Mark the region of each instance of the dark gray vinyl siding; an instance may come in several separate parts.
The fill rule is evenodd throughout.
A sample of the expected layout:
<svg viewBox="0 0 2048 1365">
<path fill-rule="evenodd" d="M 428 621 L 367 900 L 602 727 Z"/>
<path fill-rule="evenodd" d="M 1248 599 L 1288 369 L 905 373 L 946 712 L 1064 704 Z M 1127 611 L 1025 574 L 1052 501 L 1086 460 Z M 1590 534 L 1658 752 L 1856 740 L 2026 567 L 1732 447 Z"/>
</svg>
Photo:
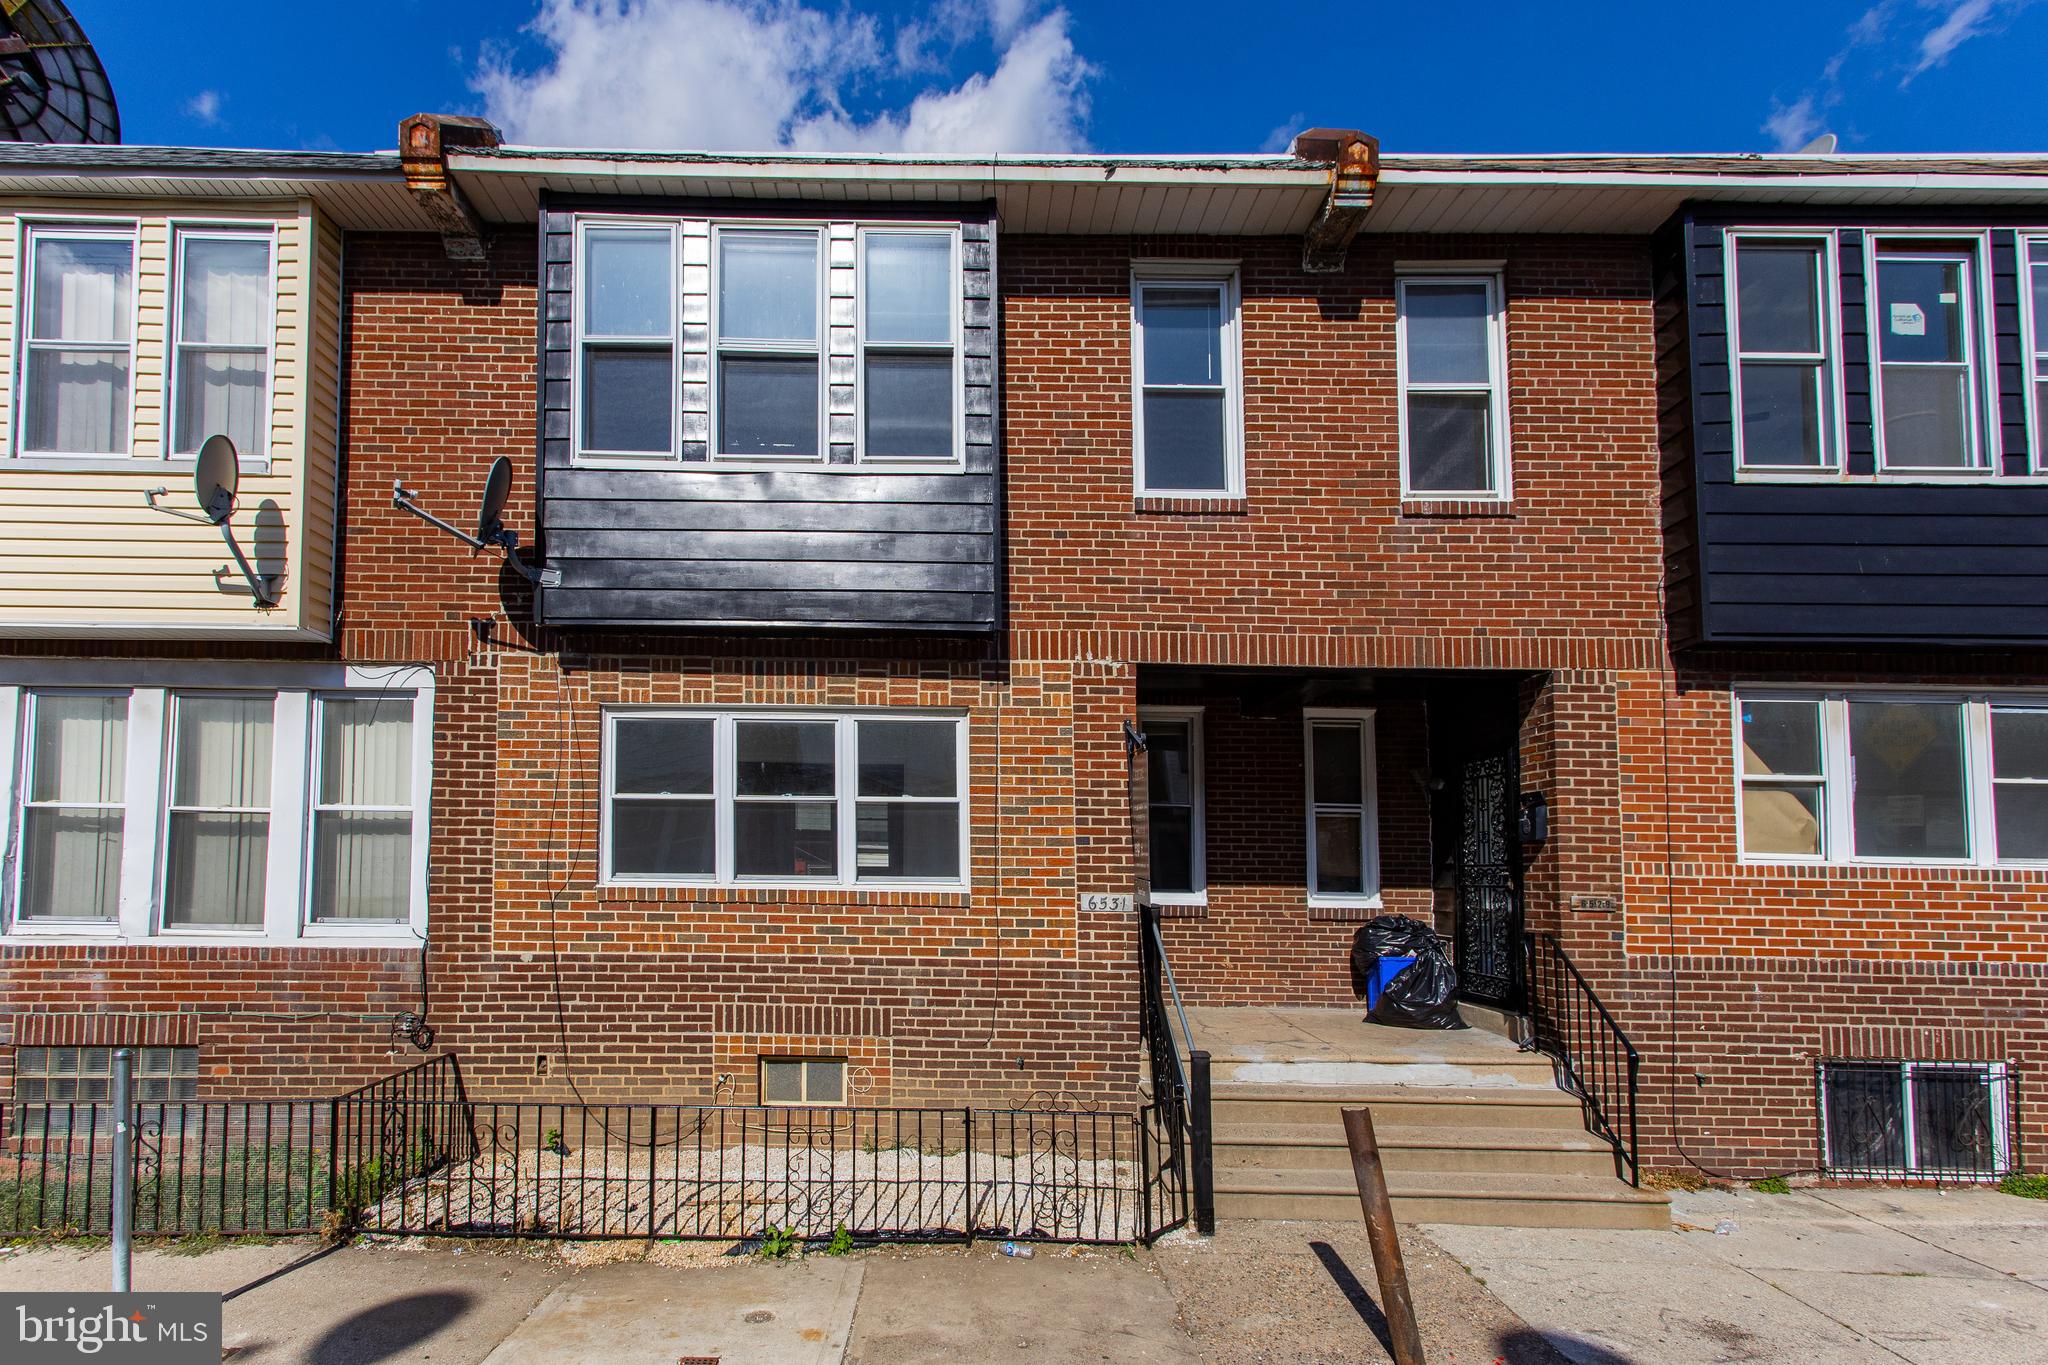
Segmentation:
<svg viewBox="0 0 2048 1365">
<path fill-rule="evenodd" d="M 975 208 L 963 224 L 961 313 L 965 464 L 959 473 L 895 473 L 851 466 L 852 448 L 835 446 L 826 464 L 761 473 L 717 468 L 686 447 L 684 460 L 628 469 L 581 467 L 574 461 L 572 412 L 575 215 L 579 210 L 664 217 L 786 216 L 787 206 L 555 200 L 543 209 L 544 284 L 540 301 L 542 521 L 545 555 L 563 581 L 539 598 L 542 621 L 564 627 L 785 628 L 988 632 L 1001 624 L 1001 498 L 994 293 L 996 236 L 991 214 Z M 817 217 L 841 222 L 934 217 L 931 212 L 834 204 Z"/>
<path fill-rule="evenodd" d="M 1717 207 L 1686 212 L 1669 228 L 1683 250 L 1658 255 L 1660 272 L 1681 272 L 1686 300 L 1690 422 L 1681 397 L 1665 392 L 1667 580 L 1674 644 L 1807 643 L 2048 643 L 2048 486 L 2025 477 L 2033 458 L 2025 420 L 2016 239 L 2010 227 L 1992 232 L 1992 301 L 2001 460 L 1996 476 L 1966 482 L 1736 481 L 1729 306 L 1725 285 L 1725 228 L 1785 224 L 1840 229 L 1839 291 L 1847 471 L 1868 476 L 1875 468 L 1870 327 L 1865 299 L 1864 238 L 1870 228 L 1938 226 L 1979 231 L 1988 225 L 1984 212 L 1909 219 L 1897 214 L 1852 223 L 1788 209 L 1751 209 L 1730 216 Z M 1670 477 L 1673 447 L 1691 442 L 1691 480 Z M 1660 373 L 1669 388 L 1679 369 L 1660 355 Z"/>
</svg>

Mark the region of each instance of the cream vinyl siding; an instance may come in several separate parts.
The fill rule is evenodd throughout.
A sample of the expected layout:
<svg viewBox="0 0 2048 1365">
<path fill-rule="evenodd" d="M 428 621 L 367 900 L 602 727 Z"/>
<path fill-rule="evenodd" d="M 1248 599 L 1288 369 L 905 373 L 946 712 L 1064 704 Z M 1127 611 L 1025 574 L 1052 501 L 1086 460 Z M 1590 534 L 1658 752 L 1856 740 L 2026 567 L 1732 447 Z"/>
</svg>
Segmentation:
<svg viewBox="0 0 2048 1365">
<path fill-rule="evenodd" d="M 227 638 L 252 635 L 326 639 L 331 631 L 338 446 L 341 234 L 316 218 L 310 202 L 237 203 L 49 199 L 0 202 L 0 637 Z M 149 509 L 144 492 L 164 486 L 163 507 L 195 512 L 191 458 L 168 458 L 174 234 L 179 227 L 268 229 L 274 233 L 274 304 L 267 450 L 243 450 L 239 507 L 229 525 L 256 572 L 284 574 L 278 606 L 257 609 L 219 528 Z M 87 461 L 19 454 L 18 411 L 23 251 L 32 222 L 130 226 L 136 230 L 132 453 Z"/>
</svg>

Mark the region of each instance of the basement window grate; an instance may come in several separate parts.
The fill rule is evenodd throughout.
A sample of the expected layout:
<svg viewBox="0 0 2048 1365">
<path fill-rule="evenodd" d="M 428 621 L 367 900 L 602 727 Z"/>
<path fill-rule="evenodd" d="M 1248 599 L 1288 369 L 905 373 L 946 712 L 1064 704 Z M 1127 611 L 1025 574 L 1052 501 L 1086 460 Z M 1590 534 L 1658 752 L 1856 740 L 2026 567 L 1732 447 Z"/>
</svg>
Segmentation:
<svg viewBox="0 0 2048 1365">
<path fill-rule="evenodd" d="M 2011 1170 L 2013 1080 L 2004 1063 L 1939 1061 L 1823 1059 L 1818 1070 L 1824 1171 L 1831 1175 L 1879 1178 L 1984 1180 L 2002 1176 Z"/>
</svg>

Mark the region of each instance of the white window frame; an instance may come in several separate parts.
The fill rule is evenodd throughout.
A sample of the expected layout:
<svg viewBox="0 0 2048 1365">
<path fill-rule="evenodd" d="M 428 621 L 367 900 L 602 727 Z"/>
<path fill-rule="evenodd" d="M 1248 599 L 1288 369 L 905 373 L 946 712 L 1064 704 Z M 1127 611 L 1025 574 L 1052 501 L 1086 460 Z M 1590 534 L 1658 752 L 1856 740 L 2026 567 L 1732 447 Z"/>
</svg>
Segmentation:
<svg viewBox="0 0 2048 1365">
<path fill-rule="evenodd" d="M 1806 482 L 1836 479 L 1845 471 L 1847 442 L 1840 291 L 1839 240 L 1833 229 L 1743 228 L 1729 228 L 1724 235 L 1724 292 L 1730 368 L 1732 436 L 1736 477 L 1743 482 Z M 1739 273 L 1740 247 L 1749 242 L 1819 246 L 1817 261 L 1818 352 L 1745 351 L 1741 338 Z M 1814 466 L 1747 465 L 1743 447 L 1742 369 L 1745 362 L 1817 364 L 1819 371 L 1821 462 Z"/>
<path fill-rule="evenodd" d="M 360 686 L 321 689 L 311 695 L 306 724 L 306 743 L 298 750 L 308 756 L 304 775 L 305 807 L 302 824 L 304 876 L 296 900 L 301 909 L 302 932 L 309 938 L 340 939 L 375 938 L 390 935 L 396 921 L 316 921 L 312 916 L 318 857 L 315 829 L 320 812 L 339 810 L 394 814 L 409 813 L 412 821 L 411 868 L 411 901 L 415 924 L 422 916 L 428 889 L 428 829 L 426 793 L 430 790 L 432 767 L 431 725 L 424 739 L 418 702 L 413 712 L 411 806 L 328 805 L 321 800 L 324 707 L 333 700 L 380 699 L 389 695 L 391 690 Z"/>
<path fill-rule="evenodd" d="M 1498 266 L 1477 267 L 1466 263 L 1401 263 L 1395 269 L 1398 457 L 1401 498 L 1407 501 L 1512 502 L 1512 442 L 1509 417 L 1504 271 Z M 1489 382 L 1484 386 L 1467 383 L 1416 383 L 1409 378 L 1407 291 L 1411 284 L 1483 286 L 1487 301 Z M 1488 394 L 1489 440 L 1487 459 L 1491 490 L 1425 490 L 1412 487 L 1408 411 L 1410 393 L 1480 394 Z"/>
<path fill-rule="evenodd" d="M 1208 902 L 1206 855 L 1206 791 L 1204 718 L 1205 708 L 1198 706 L 1144 706 L 1138 710 L 1139 729 L 1149 734 L 1152 725 L 1160 723 L 1188 725 L 1190 753 L 1190 852 L 1192 892 L 1164 891 L 1152 886 L 1151 897 L 1155 905 L 1206 906 Z M 1148 790 L 1148 807 L 1153 803 Z"/>
<path fill-rule="evenodd" d="M 365 947 L 412 947 L 424 940 L 428 925 L 428 856 L 431 827 L 434 679 L 429 666 L 276 665 L 234 662 L 153 663 L 141 674 L 133 663 L 114 660 L 21 661 L 0 661 L 0 852 L 0 939 L 87 943 L 126 942 L 284 946 L 342 942 Z M 271 816 L 263 922 L 257 929 L 169 928 L 163 922 L 173 694 L 274 694 Z M 17 917 L 21 816 L 31 729 L 25 723 L 33 694 L 51 691 L 127 694 L 129 700 L 120 898 L 117 920 L 24 923 Z M 411 911 L 407 922 L 340 925 L 311 922 L 311 817 L 317 773 L 315 706 L 322 696 L 351 694 L 408 695 L 412 698 L 413 826 Z"/>
<path fill-rule="evenodd" d="M 188 807 L 177 805 L 175 798 L 178 756 L 178 711 L 183 701 L 197 697 L 259 699 L 268 696 L 272 701 L 272 746 L 271 803 L 263 811 L 271 825 L 266 853 L 266 877 L 269 872 L 269 853 L 275 846 L 279 744 L 277 738 L 277 694 L 258 690 L 167 688 L 162 701 L 164 756 L 155 835 L 160 854 L 155 874 L 158 880 L 155 899 L 156 933 L 180 937 L 194 933 L 264 934 L 264 923 L 246 927 L 217 926 L 209 928 L 173 925 L 169 920 L 170 828 L 173 815 L 182 812 L 253 814 L 256 808 Z"/>
<path fill-rule="evenodd" d="M 576 463 L 597 466 L 639 467 L 677 462 L 680 458 L 683 351 L 682 347 L 680 222 L 672 219 L 592 215 L 578 217 L 575 226 L 575 290 L 572 302 L 571 415 L 572 448 Z M 656 349 L 666 344 L 671 357 L 670 438 L 668 451 L 612 451 L 586 446 L 586 353 L 589 345 L 619 349 Z M 624 230 L 667 235 L 671 277 L 669 332 L 666 338 L 616 336 L 589 333 L 585 326 L 591 256 L 587 246 L 588 231 Z"/>
<path fill-rule="evenodd" d="M 2005 1062 L 1914 1060 L 1879 1058 L 1828 1057 L 1821 1060 L 1819 1120 L 1825 1174 L 1838 1177 L 1880 1179 L 1901 1174 L 1908 1176 L 1931 1169 L 1919 1162 L 1913 1086 L 1913 1077 L 1921 1066 L 1936 1070 L 1976 1069 L 1985 1075 L 1997 1118 L 1993 1126 L 1993 1169 L 1973 1176 L 1935 1167 L 1944 1179 L 1971 1179 L 1994 1180 L 2012 1172 L 2010 1079 Z M 1899 1168 L 1842 1166 L 1836 1162 L 1828 1140 L 1829 1126 L 1827 1068 L 1835 1066 L 1884 1066 L 1898 1069 L 1901 1088 L 1904 1164 Z"/>
<path fill-rule="evenodd" d="M 1304 708 L 1302 729 L 1307 871 L 1305 888 L 1308 906 L 1322 908 L 1378 908 L 1383 903 L 1377 825 L 1376 708 Z M 1314 732 L 1318 723 L 1348 722 L 1358 727 L 1361 748 L 1362 805 L 1319 804 L 1315 798 Z M 1363 891 L 1358 893 L 1326 893 L 1318 891 L 1316 816 L 1321 813 L 1346 814 L 1356 812 L 1361 820 Z"/>
<path fill-rule="evenodd" d="M 2023 397 L 2029 436 L 2029 471 L 2035 475 L 2048 474 L 2048 404 L 2041 401 L 2041 386 L 2048 383 L 2048 316 L 2042 316 L 2034 305 L 2033 273 L 2037 270 L 2048 276 L 2048 234 L 2020 234 L 2017 241 L 2021 320 Z"/>
<path fill-rule="evenodd" d="M 124 461 L 134 458 L 136 419 L 140 386 L 137 364 L 141 293 L 139 224 L 131 219 L 58 218 L 48 219 L 26 217 L 20 220 L 17 246 L 13 430 L 11 455 L 25 460 L 73 463 L 83 461 Z M 51 240 L 125 241 L 130 251 L 130 334 L 128 342 L 127 452 L 66 452 L 27 449 L 29 400 L 28 363 L 32 349 L 114 350 L 114 346 L 89 343 L 40 342 L 32 339 L 36 284 L 35 251 L 40 241 Z"/>
<path fill-rule="evenodd" d="M 237 449 L 238 461 L 245 468 L 267 468 L 273 451 L 277 348 L 276 337 L 279 284 L 278 234 L 274 223 L 256 224 L 175 219 L 169 225 L 172 242 L 173 268 L 165 305 L 165 397 L 162 426 L 162 454 L 168 460 L 196 461 L 198 446 L 189 451 L 177 450 L 180 360 L 187 350 L 241 354 L 261 354 L 264 359 L 263 401 L 258 426 L 260 449 Z M 246 241 L 254 237 L 266 242 L 268 261 L 265 300 L 266 313 L 261 344 L 191 343 L 182 340 L 186 244 L 194 240 Z"/>
<path fill-rule="evenodd" d="M 1226 501 L 1245 497 L 1245 409 L 1242 352 L 1240 265 L 1237 261 L 1147 260 L 1134 262 L 1130 274 L 1132 453 L 1134 496 L 1199 501 Z M 1224 399 L 1224 487 L 1220 489 L 1151 488 L 1146 481 L 1144 423 L 1146 389 L 1188 387 L 1208 391 L 1217 386 L 1148 385 L 1144 371 L 1144 291 L 1151 287 L 1182 289 L 1208 287 L 1216 289 L 1222 306 L 1221 347 Z"/>
<path fill-rule="evenodd" d="M 1743 686 L 1730 692 L 1732 807 L 1739 862 L 1750 865 L 1829 865 L 1863 867 L 1905 867 L 2006 868 L 2048 867 L 2048 860 L 2003 859 L 1998 855 L 1990 716 L 1994 709 L 2048 709 L 2048 695 L 1907 687 L 1860 687 L 1848 689 L 1788 689 L 1781 686 Z M 1970 852 L 1962 858 L 1912 858 L 1888 855 L 1863 855 L 1855 852 L 1853 759 L 1849 728 L 1849 707 L 1852 702 L 1930 703 L 1962 706 L 1965 813 Z M 1742 798 L 1745 785 L 1742 710 L 1744 700 L 1819 703 L 1822 741 L 1822 802 L 1820 855 L 1750 854 L 1743 841 Z"/>
<path fill-rule="evenodd" d="M 831 347 L 829 228 L 828 223 L 778 220 L 715 220 L 710 223 L 708 294 L 707 452 L 710 462 L 723 468 L 766 469 L 827 465 L 830 457 L 829 370 Z M 783 234 L 812 236 L 816 246 L 815 270 L 816 334 L 811 343 L 739 338 L 730 346 L 730 353 L 737 358 L 814 358 L 818 364 L 815 394 L 817 449 L 812 454 L 783 456 L 725 452 L 722 448 L 722 360 L 729 351 L 721 331 L 722 240 L 727 234 L 752 235 Z M 861 414 L 856 414 L 856 437 L 861 423 Z M 856 282 L 856 314 L 860 309 Z"/>
<path fill-rule="evenodd" d="M 849 1057 L 829 1054 L 797 1053 L 775 1053 L 756 1055 L 756 1093 L 760 1106 L 766 1108 L 845 1108 L 851 1106 L 851 1066 Z M 798 1100 L 772 1100 L 767 1097 L 766 1068 L 770 1064 L 798 1064 L 802 1095 Z M 840 1070 L 840 1099 L 836 1101 L 813 1099 L 809 1092 L 809 1066 L 820 1063 L 836 1064 Z"/>
<path fill-rule="evenodd" d="M 1877 478 L 1946 482 L 1996 479 L 2002 462 L 1999 424 L 1993 419 L 1999 410 L 1989 236 L 1986 230 L 1943 231 L 1938 229 L 1870 230 L 1864 236 L 1866 307 L 1868 328 L 1872 438 Z M 1883 329 L 1886 321 L 1880 317 L 1879 264 L 1889 258 L 1951 262 L 1962 258 L 1969 286 L 1962 300 L 1970 447 L 1975 463 L 1956 468 L 1894 464 L 1888 460 L 1885 448 Z M 1966 252 L 1953 246 L 1968 243 Z"/>
<path fill-rule="evenodd" d="M 5 758 L 9 761 L 12 779 L 6 787 L 7 809 L 4 818 L 5 884 L 0 906 L 8 931 L 39 938 L 77 934 L 105 938 L 118 933 L 128 868 L 134 856 L 132 832 L 137 795 L 127 784 L 133 781 L 136 700 L 125 689 L 100 687 L 0 689 L 0 705 L 7 713 L 0 727 L 14 729 Z M 122 887 L 117 889 L 117 912 L 113 919 L 18 919 L 16 909 L 20 905 L 27 815 L 31 809 L 61 809 L 120 810 L 122 826 Z M 130 763 L 124 765 L 123 800 L 118 803 L 30 802 L 37 704 L 42 695 L 57 691 L 86 696 L 125 696 L 129 704 L 124 730 Z"/>
<path fill-rule="evenodd" d="M 854 293 L 856 325 L 854 360 L 856 462 L 890 470 L 946 472 L 963 465 L 965 448 L 965 390 L 963 344 L 962 231 L 959 223 L 857 224 Z M 949 340 L 945 343 L 869 342 L 868 328 L 867 248 L 872 237 L 887 236 L 943 236 L 949 241 Z M 883 355 L 951 355 L 951 454 L 944 457 L 870 455 L 867 449 L 867 360 L 870 348 Z M 824 439 L 829 452 L 829 434 Z"/>
<path fill-rule="evenodd" d="M 716 708 L 632 704 L 603 709 L 600 798 L 599 879 L 600 886 L 679 886 L 841 891 L 850 893 L 916 891 L 965 892 L 972 888 L 970 754 L 972 735 L 967 713 L 958 710 L 765 708 Z M 713 721 L 714 862 L 710 875 L 620 876 L 613 873 L 613 819 L 618 721 L 633 718 L 709 719 Z M 736 773 L 735 726 L 738 722 L 827 723 L 834 727 L 834 793 L 828 798 L 760 798 L 781 801 L 804 799 L 834 805 L 837 871 L 834 877 L 777 878 L 741 877 L 735 873 L 734 816 Z M 858 877 L 858 732 L 860 722 L 950 722 L 955 726 L 956 798 L 865 798 L 870 801 L 958 805 L 958 877 L 953 879 Z"/>
</svg>

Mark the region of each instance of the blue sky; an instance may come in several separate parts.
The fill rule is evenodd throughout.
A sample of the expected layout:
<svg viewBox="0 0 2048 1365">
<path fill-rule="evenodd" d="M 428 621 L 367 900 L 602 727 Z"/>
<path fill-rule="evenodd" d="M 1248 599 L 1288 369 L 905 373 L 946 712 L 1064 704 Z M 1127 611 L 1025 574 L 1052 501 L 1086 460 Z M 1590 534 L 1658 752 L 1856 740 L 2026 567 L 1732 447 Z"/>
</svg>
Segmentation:
<svg viewBox="0 0 2048 1365">
<path fill-rule="evenodd" d="M 1390 152 L 1741 151 L 1796 147 L 1821 130 L 1836 132 L 1846 152 L 2047 149 L 2048 2 L 2032 0 L 1785 0 L 1687 4 L 1373 3 L 1318 4 L 1048 0 L 389 0 L 374 6 L 219 0 L 200 6 L 69 0 L 110 69 L 128 142 L 364 150 L 393 146 L 397 120 L 416 111 L 488 113 L 519 142 L 573 145 L 983 151 L 1237 152 L 1277 149 L 1292 130 L 1317 123 L 1366 129 Z"/>
</svg>

